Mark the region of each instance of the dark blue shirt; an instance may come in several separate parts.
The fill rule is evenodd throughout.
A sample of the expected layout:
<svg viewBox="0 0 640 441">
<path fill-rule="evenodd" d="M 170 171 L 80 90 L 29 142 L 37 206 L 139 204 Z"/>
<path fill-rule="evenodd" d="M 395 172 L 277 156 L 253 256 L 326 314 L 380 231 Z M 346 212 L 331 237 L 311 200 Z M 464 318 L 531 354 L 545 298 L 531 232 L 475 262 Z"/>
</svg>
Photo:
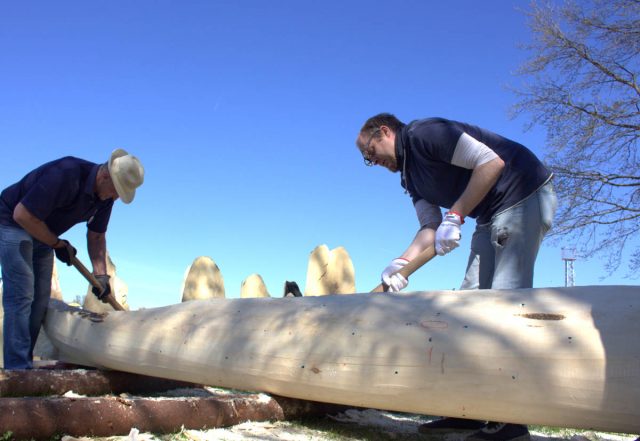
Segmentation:
<svg viewBox="0 0 640 441">
<path fill-rule="evenodd" d="M 490 222 L 492 216 L 513 206 L 530 196 L 550 178 L 551 173 L 530 150 L 522 145 L 487 130 L 471 125 L 441 118 L 429 118 L 412 122 L 398 131 L 395 146 L 398 166 L 402 174 L 402 186 L 408 191 L 414 202 L 420 199 L 441 207 L 450 208 L 459 198 L 468 185 L 473 170 L 456 166 L 451 163 L 456 146 L 462 134 L 466 133 L 489 147 L 504 161 L 505 166 L 497 182 L 481 202 L 469 213 L 469 217 L 476 218 L 479 224 Z"/>
<path fill-rule="evenodd" d="M 44 222 L 54 234 L 60 235 L 78 223 L 86 221 L 88 229 L 97 233 L 106 233 L 114 200 L 112 199 L 101 201 L 94 192 L 94 186 L 99 165 L 88 161 L 73 157 L 65 157 L 45 164 L 30 172 L 18 182 L 6 188 L 0 195 L 0 224 L 16 227 L 20 227 L 13 219 L 13 212 L 18 203 L 22 203 L 32 214 Z"/>
</svg>

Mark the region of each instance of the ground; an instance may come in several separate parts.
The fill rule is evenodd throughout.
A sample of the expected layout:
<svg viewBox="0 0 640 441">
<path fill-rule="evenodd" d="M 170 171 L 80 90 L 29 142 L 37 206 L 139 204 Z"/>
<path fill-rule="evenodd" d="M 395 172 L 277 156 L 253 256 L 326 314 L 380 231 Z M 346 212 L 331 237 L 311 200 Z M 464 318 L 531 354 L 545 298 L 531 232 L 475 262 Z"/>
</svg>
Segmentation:
<svg viewBox="0 0 640 441">
<path fill-rule="evenodd" d="M 315 418 L 302 421 L 282 422 L 248 422 L 227 428 L 202 431 L 192 430 L 184 430 L 180 433 L 169 435 L 154 435 L 146 433 L 140 433 L 133 427 L 129 436 L 90 439 L 92 441 L 171 441 L 175 440 L 194 441 L 339 441 L 427 441 L 462 441 L 466 435 L 453 433 L 438 437 L 428 437 L 417 433 L 418 425 L 431 419 L 430 417 L 373 410 L 358 410 L 352 409 L 333 417 Z M 538 427 L 531 427 L 532 441 L 634 441 L 636 436 L 619 434 Z M 88 441 L 88 438 L 63 437 L 62 441 Z"/>
</svg>

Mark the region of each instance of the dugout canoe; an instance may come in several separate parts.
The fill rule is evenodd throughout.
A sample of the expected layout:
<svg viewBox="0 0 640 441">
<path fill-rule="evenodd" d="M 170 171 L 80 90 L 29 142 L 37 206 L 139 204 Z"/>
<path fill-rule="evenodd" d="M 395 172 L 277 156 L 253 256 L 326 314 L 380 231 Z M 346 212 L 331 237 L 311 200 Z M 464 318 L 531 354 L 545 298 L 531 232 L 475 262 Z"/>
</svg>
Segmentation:
<svg viewBox="0 0 640 441">
<path fill-rule="evenodd" d="M 136 311 L 95 314 L 52 301 L 46 316 L 45 330 L 65 361 L 184 381 L 238 389 L 263 391 L 283 396 L 339 404 L 425 414 L 629 433 L 640 433 L 640 286 L 588 286 L 584 287 L 465 291 L 436 291 L 401 294 L 364 294 L 341 296 L 197 300 L 169 306 Z"/>
</svg>

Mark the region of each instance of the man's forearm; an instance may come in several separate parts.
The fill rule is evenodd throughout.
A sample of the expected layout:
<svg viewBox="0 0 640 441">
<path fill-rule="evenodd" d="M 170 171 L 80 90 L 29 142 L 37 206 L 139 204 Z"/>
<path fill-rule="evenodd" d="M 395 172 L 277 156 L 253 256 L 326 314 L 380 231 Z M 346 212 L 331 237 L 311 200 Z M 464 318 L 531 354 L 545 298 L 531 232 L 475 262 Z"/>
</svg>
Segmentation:
<svg viewBox="0 0 640 441">
<path fill-rule="evenodd" d="M 433 228 L 429 227 L 422 229 L 417 233 L 412 242 L 402 255 L 400 257 L 404 258 L 410 261 L 417 256 L 423 251 L 434 243 L 435 235 L 435 230 L 438 226 L 434 224 Z"/>
<path fill-rule="evenodd" d="M 106 261 L 106 238 L 105 234 L 92 232 L 90 229 L 87 233 L 87 246 L 88 252 L 93 268 L 94 274 L 107 274 Z"/>
<path fill-rule="evenodd" d="M 463 193 L 450 209 L 458 213 L 463 217 L 467 216 L 482 200 L 486 196 L 497 181 L 501 174 L 504 167 L 504 162 L 501 158 L 496 158 L 474 169 L 469 182 Z"/>
</svg>

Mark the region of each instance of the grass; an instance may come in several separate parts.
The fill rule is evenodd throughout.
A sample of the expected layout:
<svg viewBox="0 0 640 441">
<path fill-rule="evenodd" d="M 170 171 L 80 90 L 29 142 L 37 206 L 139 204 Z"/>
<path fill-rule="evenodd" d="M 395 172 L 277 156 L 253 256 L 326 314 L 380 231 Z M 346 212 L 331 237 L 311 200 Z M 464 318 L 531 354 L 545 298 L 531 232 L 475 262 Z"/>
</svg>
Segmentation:
<svg viewBox="0 0 640 441">
<path fill-rule="evenodd" d="M 621 437 L 628 437 L 632 438 L 638 435 L 620 433 L 606 432 L 597 432 L 592 430 L 572 429 L 553 427 L 531 425 L 533 426 L 528 426 L 530 431 L 534 431 L 546 435 L 561 438 L 571 438 L 572 436 L 579 435 L 583 436 L 588 439 L 593 441 L 609 439 L 614 436 Z"/>
</svg>

